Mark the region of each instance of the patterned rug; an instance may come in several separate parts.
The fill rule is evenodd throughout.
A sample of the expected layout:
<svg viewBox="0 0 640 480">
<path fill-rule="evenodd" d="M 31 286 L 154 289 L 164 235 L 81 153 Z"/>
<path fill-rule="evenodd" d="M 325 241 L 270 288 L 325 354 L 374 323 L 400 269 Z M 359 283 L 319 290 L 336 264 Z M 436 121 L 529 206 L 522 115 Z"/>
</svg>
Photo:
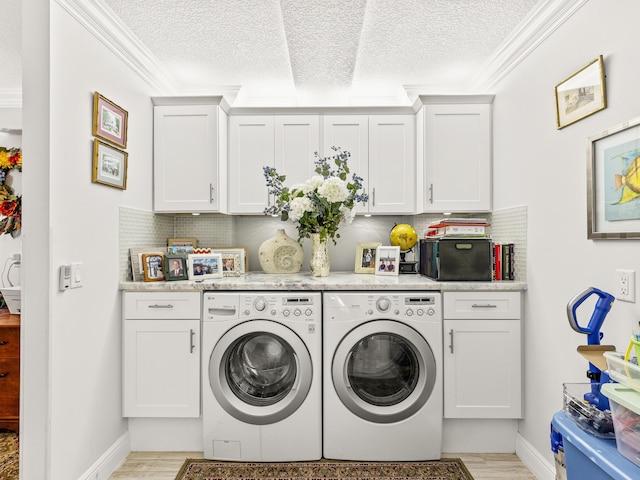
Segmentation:
<svg viewBox="0 0 640 480">
<path fill-rule="evenodd" d="M 19 449 L 18 451 L 19 440 L 18 435 L 14 433 L 7 433 L 4 431 L 0 430 L 0 479 L 5 480 L 19 480 Z"/>
<path fill-rule="evenodd" d="M 411 462 L 354 462 L 327 460 L 312 462 L 268 463 L 247 463 L 225 462 L 197 459 L 187 459 L 182 467 L 175 480 L 419 480 L 473 480 L 472 476 L 461 460 L 457 458 L 447 458 L 437 461 Z"/>
</svg>

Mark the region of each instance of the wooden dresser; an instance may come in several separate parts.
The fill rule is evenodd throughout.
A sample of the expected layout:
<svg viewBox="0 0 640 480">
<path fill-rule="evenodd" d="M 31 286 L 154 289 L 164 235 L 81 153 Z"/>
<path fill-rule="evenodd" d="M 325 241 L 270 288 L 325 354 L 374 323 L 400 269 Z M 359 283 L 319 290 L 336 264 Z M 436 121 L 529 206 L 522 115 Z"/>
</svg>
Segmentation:
<svg viewBox="0 0 640 480">
<path fill-rule="evenodd" d="M 20 315 L 14 315 L 5 310 L 0 310 L 0 429 L 8 429 L 19 432 L 20 385 Z"/>
</svg>

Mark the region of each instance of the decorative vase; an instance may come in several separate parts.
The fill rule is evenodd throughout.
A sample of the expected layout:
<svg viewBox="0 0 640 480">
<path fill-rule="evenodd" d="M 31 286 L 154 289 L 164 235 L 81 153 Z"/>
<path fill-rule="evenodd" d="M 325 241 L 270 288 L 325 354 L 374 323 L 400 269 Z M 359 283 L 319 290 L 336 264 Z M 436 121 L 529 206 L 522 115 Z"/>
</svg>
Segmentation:
<svg viewBox="0 0 640 480">
<path fill-rule="evenodd" d="M 329 275 L 330 267 L 330 263 L 327 239 L 321 241 L 320 234 L 316 233 L 310 235 L 312 245 L 310 263 L 311 272 L 313 276 L 324 277 Z"/>
<path fill-rule="evenodd" d="M 272 274 L 279 273 L 296 273 L 300 270 L 303 260 L 304 254 L 302 246 L 294 239 L 285 234 L 285 229 L 278 229 L 275 236 L 263 242 L 259 248 L 259 260 L 262 270 L 266 273 Z"/>
</svg>

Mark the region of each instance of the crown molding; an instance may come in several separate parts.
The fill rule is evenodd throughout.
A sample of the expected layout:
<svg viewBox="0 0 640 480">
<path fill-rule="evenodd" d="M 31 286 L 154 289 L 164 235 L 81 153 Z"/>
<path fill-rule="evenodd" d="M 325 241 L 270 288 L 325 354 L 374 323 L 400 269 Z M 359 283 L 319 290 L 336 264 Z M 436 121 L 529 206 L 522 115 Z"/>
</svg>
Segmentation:
<svg viewBox="0 0 640 480">
<path fill-rule="evenodd" d="M 0 108 L 22 108 L 22 89 L 0 89 Z"/>
<path fill-rule="evenodd" d="M 489 59 L 480 67 L 470 83 L 469 91 L 480 92 L 489 92 L 547 38 L 589 0 L 545 0 L 536 7 L 505 40 Z"/>
<path fill-rule="evenodd" d="M 176 93 L 175 81 L 169 73 L 151 52 L 102 0 L 56 0 L 57 3 L 146 82 L 160 95 L 171 95 Z"/>
</svg>

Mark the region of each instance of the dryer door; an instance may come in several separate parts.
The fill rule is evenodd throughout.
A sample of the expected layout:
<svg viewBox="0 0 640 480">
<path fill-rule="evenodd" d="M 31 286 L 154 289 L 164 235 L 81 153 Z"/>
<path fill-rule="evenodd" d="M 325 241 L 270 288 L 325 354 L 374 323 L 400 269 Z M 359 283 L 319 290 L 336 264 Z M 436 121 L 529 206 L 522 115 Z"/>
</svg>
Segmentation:
<svg viewBox="0 0 640 480">
<path fill-rule="evenodd" d="M 253 320 L 239 324 L 225 333 L 214 347 L 209 362 L 209 382 L 213 393 L 220 404 L 230 415 L 246 423 L 261 425 L 273 423 L 286 418 L 298 409 L 308 394 L 311 384 L 313 367 L 310 354 L 303 341 L 290 329 L 278 323 L 266 320 Z"/>
<path fill-rule="evenodd" d="M 425 405 L 433 390 L 436 379 L 436 364 L 434 355 L 427 341 L 415 330 L 405 324 L 389 320 L 375 320 L 359 326 L 348 333 L 342 340 L 335 351 L 332 366 L 332 376 L 334 387 L 343 404 L 352 412 L 363 419 L 378 423 L 388 423 L 400 421 L 409 417 Z"/>
</svg>

